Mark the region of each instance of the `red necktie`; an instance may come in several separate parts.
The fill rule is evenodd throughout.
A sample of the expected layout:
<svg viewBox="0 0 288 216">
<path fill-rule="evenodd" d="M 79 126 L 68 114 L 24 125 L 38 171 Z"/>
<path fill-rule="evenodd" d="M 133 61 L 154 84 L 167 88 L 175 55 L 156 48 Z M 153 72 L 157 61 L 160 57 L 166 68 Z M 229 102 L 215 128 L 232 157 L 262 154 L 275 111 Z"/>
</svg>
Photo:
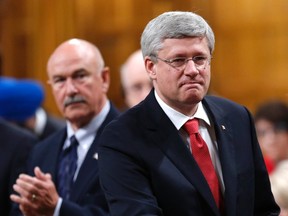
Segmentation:
<svg viewBox="0 0 288 216">
<path fill-rule="evenodd" d="M 198 119 L 194 119 L 187 121 L 184 125 L 184 129 L 186 130 L 190 137 L 190 143 L 192 150 L 192 152 L 193 156 L 201 170 L 208 184 L 213 195 L 218 208 L 220 208 L 220 204 L 221 198 L 220 192 L 219 181 L 216 174 L 209 152 L 207 145 L 200 135 L 198 130 L 199 124 Z"/>
</svg>

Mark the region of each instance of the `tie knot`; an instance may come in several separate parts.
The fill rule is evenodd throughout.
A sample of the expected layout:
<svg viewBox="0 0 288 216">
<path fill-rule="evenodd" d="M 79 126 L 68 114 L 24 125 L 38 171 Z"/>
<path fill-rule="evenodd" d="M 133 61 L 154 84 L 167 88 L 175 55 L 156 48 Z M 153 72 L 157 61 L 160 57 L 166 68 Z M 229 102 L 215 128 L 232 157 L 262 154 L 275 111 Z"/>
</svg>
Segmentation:
<svg viewBox="0 0 288 216">
<path fill-rule="evenodd" d="M 76 145 L 77 146 L 79 144 L 77 139 L 75 135 L 74 135 L 70 137 L 70 147 L 72 145 Z"/>
<path fill-rule="evenodd" d="M 68 147 L 64 150 L 64 154 L 66 154 L 72 150 L 73 148 L 77 148 L 77 147 L 79 144 L 77 138 L 76 139 L 75 135 L 74 135 L 70 137 L 70 146 Z"/>
<path fill-rule="evenodd" d="M 198 119 L 194 118 L 195 119 L 189 120 L 184 124 L 184 128 L 189 135 L 191 135 L 197 133 L 198 133 L 199 127 L 199 123 Z"/>
</svg>

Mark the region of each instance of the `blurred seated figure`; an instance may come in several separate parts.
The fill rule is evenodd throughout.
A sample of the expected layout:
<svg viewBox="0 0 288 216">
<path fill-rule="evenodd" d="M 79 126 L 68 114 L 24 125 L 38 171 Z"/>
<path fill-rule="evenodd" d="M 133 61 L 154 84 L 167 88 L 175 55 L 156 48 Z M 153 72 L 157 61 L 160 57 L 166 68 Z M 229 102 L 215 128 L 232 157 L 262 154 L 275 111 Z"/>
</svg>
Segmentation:
<svg viewBox="0 0 288 216">
<path fill-rule="evenodd" d="M 270 179 L 272 192 L 277 203 L 281 209 L 281 211 L 280 216 L 288 216 L 288 160 L 286 160 L 279 163 L 276 168 L 270 176 Z"/>
<path fill-rule="evenodd" d="M 18 177 L 19 174 L 25 171 L 26 161 L 30 152 L 30 150 L 37 141 L 36 136 L 28 131 L 20 128 L 0 118 L 0 215 L 6 216 L 10 213 L 12 205 L 10 199 L 10 194 L 13 193 L 13 185 Z M 5 93 L 0 90 L 1 94 Z M 0 103 L 0 108 L 2 105 Z"/>
<path fill-rule="evenodd" d="M 65 121 L 59 118 L 50 115 L 41 107 L 44 100 L 45 95 L 43 87 L 40 83 L 34 80 L 30 79 L 17 79 L 6 77 L 0 77 L 0 92 L 4 94 L 0 94 L 0 117 L 8 121 L 16 124 L 30 130 L 37 135 L 40 140 L 44 139 L 52 133 L 64 127 L 65 125 Z"/>
<path fill-rule="evenodd" d="M 122 66 L 120 70 L 121 80 L 122 90 L 123 88 L 124 99 L 127 106 L 129 108 L 137 104 L 143 100 L 148 94 L 150 91 L 152 87 L 152 83 L 146 71 L 144 64 L 143 56 L 142 55 L 141 50 L 137 50 L 130 55 L 126 61 Z"/>
<path fill-rule="evenodd" d="M 261 148 L 269 169 L 270 165 L 270 173 L 273 169 L 273 167 L 283 160 L 288 159 L 288 106 L 285 102 L 278 100 L 271 100 L 259 105 L 254 115 L 255 123 L 257 134 L 258 140 Z"/>
</svg>

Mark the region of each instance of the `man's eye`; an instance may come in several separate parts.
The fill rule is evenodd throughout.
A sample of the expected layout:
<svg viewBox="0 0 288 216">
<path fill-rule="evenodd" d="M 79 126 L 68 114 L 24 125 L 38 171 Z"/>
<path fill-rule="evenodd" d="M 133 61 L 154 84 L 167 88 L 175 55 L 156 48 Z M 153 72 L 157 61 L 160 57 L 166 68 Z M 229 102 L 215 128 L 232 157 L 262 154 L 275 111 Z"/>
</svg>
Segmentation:
<svg viewBox="0 0 288 216">
<path fill-rule="evenodd" d="M 81 78 L 85 77 L 85 74 L 79 74 L 75 77 L 77 78 Z"/>
<path fill-rule="evenodd" d="M 87 77 L 87 74 L 83 73 L 78 73 L 80 74 L 76 74 L 74 77 L 74 79 L 81 80 Z"/>
<path fill-rule="evenodd" d="M 203 56 L 195 56 L 194 58 L 193 56 L 193 60 L 196 64 L 200 64 L 205 62 L 207 58 Z"/>
<path fill-rule="evenodd" d="M 170 61 L 172 65 L 177 66 L 175 67 L 180 66 L 184 64 L 185 64 L 186 60 L 185 58 L 177 58 L 173 59 Z"/>
<path fill-rule="evenodd" d="M 172 64 L 174 62 L 185 62 L 187 60 L 184 58 L 176 58 L 171 60 Z"/>
<path fill-rule="evenodd" d="M 61 83 L 65 81 L 65 79 L 63 78 L 56 78 L 58 79 L 54 79 L 53 82 L 54 83 Z"/>
</svg>

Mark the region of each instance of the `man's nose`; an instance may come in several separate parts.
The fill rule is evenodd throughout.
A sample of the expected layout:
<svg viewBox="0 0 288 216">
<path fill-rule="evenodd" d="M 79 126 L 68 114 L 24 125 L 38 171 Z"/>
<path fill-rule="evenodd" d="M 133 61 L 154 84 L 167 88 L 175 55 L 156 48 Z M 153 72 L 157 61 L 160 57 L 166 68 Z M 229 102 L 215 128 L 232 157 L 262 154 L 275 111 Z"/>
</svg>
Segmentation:
<svg viewBox="0 0 288 216">
<path fill-rule="evenodd" d="M 187 73 L 192 74 L 190 73 L 194 74 L 198 74 L 199 72 L 199 71 L 196 66 L 196 65 L 192 59 L 188 59 L 190 60 L 187 60 L 184 72 Z"/>
<path fill-rule="evenodd" d="M 76 86 L 73 80 L 74 79 L 68 78 L 66 81 L 65 85 L 66 89 L 67 92 L 70 93 L 72 92 L 73 93 L 78 91 Z"/>
</svg>

